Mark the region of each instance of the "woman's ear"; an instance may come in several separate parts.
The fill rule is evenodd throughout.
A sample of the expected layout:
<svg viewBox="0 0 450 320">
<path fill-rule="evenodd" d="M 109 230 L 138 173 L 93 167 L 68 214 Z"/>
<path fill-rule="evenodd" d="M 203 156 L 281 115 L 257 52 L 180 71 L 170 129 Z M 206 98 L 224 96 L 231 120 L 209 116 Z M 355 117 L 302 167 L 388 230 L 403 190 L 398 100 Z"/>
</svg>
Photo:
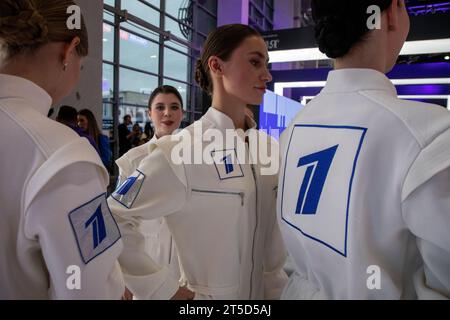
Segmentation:
<svg viewBox="0 0 450 320">
<path fill-rule="evenodd" d="M 223 74 L 223 61 L 219 58 L 216 56 L 212 56 L 208 59 L 208 63 L 209 69 L 210 69 L 212 74 L 221 75 Z"/>
<path fill-rule="evenodd" d="M 64 45 L 62 57 L 62 62 L 65 67 L 66 67 L 69 62 L 70 64 L 70 57 L 72 54 L 76 54 L 76 48 L 80 43 L 80 38 L 77 36 L 76 35 L 69 43 L 65 43 Z"/>
<path fill-rule="evenodd" d="M 388 30 L 390 31 L 394 31 L 398 29 L 398 28 L 400 9 L 403 4 L 403 0 L 392 0 L 391 4 L 390 5 L 386 11 L 387 13 L 387 22 Z"/>
</svg>

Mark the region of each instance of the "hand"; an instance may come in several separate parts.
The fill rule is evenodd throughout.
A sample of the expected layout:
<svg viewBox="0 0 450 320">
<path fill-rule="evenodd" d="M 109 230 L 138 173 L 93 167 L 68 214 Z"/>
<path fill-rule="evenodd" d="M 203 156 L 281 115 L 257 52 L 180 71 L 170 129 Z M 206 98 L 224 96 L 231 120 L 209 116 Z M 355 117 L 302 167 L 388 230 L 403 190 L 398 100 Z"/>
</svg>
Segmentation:
<svg viewBox="0 0 450 320">
<path fill-rule="evenodd" d="M 125 290 L 123 295 L 122 296 L 122 300 L 133 300 L 133 295 L 129 289 L 125 287 Z"/>
<path fill-rule="evenodd" d="M 171 300 L 193 300 L 195 295 L 196 294 L 185 287 L 180 287 L 173 297 L 172 296 Z"/>
</svg>

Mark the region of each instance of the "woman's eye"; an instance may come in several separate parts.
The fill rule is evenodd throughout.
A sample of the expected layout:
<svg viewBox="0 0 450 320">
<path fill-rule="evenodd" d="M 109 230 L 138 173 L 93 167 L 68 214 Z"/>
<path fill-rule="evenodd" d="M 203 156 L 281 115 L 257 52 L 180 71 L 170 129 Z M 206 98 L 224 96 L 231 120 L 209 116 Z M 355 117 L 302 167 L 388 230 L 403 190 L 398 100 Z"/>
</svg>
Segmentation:
<svg viewBox="0 0 450 320">
<path fill-rule="evenodd" d="M 255 60 L 251 60 L 250 63 L 254 66 L 258 66 L 259 65 L 259 61 Z"/>
</svg>

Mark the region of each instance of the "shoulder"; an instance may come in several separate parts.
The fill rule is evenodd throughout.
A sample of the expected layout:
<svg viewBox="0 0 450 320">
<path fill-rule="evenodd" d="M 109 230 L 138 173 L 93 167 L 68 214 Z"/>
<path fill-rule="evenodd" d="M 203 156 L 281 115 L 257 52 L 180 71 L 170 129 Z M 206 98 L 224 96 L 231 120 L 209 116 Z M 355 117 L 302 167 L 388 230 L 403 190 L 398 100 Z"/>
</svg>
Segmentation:
<svg viewBox="0 0 450 320">
<path fill-rule="evenodd" d="M 439 135 L 450 128 L 450 112 L 443 107 L 438 105 L 400 99 L 389 95 L 372 93 L 368 92 L 365 95 L 376 103 L 385 108 L 386 111 L 390 113 L 390 115 L 396 117 L 411 134 L 416 140 L 420 147 L 423 148 L 432 142 Z"/>
<path fill-rule="evenodd" d="M 123 170 L 129 173 L 125 175 L 129 175 L 133 171 L 139 166 L 140 161 L 148 155 L 150 151 L 150 145 L 148 141 L 147 143 L 131 149 L 116 161 L 117 166 L 122 170 Z"/>
</svg>

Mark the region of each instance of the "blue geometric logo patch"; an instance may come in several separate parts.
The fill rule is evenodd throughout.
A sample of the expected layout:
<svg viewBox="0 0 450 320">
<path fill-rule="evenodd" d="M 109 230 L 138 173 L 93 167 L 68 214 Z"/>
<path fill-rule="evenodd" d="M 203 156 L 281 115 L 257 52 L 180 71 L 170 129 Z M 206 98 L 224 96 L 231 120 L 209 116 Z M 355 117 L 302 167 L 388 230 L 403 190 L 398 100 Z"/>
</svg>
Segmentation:
<svg viewBox="0 0 450 320">
<path fill-rule="evenodd" d="M 86 264 L 100 254 L 105 251 L 120 239 L 121 235 L 118 227 L 109 209 L 106 199 L 106 194 L 103 194 L 74 210 L 69 213 L 69 218 L 83 262 Z"/>
<path fill-rule="evenodd" d="M 240 165 L 237 161 L 237 154 L 235 149 L 230 149 L 226 150 L 215 150 L 211 152 L 212 157 L 220 180 L 223 180 L 233 178 L 243 177 L 244 175 L 242 169 Z"/>
<path fill-rule="evenodd" d="M 145 175 L 137 169 L 133 174 L 124 181 L 117 186 L 116 190 L 112 193 L 111 197 L 120 203 L 127 208 L 130 209 L 138 195 L 143 183 L 145 179 Z"/>
</svg>

